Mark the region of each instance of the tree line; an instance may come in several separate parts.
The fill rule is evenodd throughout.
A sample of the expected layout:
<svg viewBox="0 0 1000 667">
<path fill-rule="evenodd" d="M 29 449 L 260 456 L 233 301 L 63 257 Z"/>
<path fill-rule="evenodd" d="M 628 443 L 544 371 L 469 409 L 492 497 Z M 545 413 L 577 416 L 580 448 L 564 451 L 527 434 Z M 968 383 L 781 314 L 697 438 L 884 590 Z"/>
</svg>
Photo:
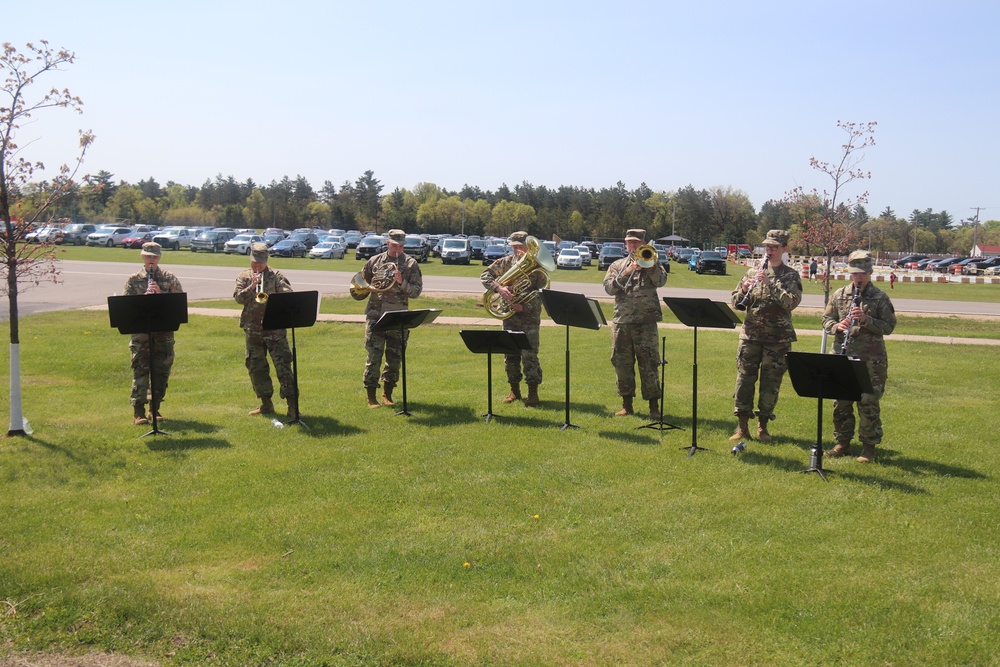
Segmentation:
<svg viewBox="0 0 1000 667">
<path fill-rule="evenodd" d="M 511 188 L 505 184 L 493 191 L 466 185 L 455 192 L 424 181 L 411 189 L 397 188 L 387 193 L 372 171 L 337 186 L 326 180 L 318 191 L 303 176 L 272 181 L 265 185 L 220 174 L 197 187 L 169 182 L 162 186 L 152 177 L 134 184 L 115 180 L 113 173 L 103 170 L 86 177 L 46 212 L 49 217 L 96 223 L 126 220 L 138 224 L 294 229 L 300 227 L 359 229 L 379 232 L 396 227 L 415 233 L 507 236 L 520 228 L 540 238 L 619 240 L 629 228 L 644 228 L 652 239 L 675 234 L 703 247 L 736 243 L 758 244 L 770 228 L 790 229 L 794 251 L 812 255 L 819 249 L 796 241 L 803 218 L 793 199 L 767 200 L 758 211 L 744 192 L 731 187 L 696 188 L 690 185 L 671 191 L 654 191 L 644 183 L 630 190 L 622 182 L 600 189 L 565 186 L 551 188 L 524 182 Z M 872 218 L 861 204 L 842 213 L 861 245 L 877 252 L 969 253 L 974 243 L 1000 245 L 1000 222 L 955 221 L 947 211 L 914 210 L 907 219 L 899 217 L 889 208 Z M 30 218 L 33 203 L 46 200 L 46 183 L 24 185 L 12 200 L 17 202 L 14 213 Z"/>
</svg>

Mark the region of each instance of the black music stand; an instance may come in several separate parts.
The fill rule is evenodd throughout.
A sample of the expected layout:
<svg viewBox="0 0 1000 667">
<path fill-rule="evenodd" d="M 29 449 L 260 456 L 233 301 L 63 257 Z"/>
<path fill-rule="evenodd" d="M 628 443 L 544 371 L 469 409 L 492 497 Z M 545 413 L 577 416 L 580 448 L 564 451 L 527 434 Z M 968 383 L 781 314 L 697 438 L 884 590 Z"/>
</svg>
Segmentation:
<svg viewBox="0 0 1000 667">
<path fill-rule="evenodd" d="M 688 457 L 692 456 L 700 449 L 706 449 L 697 445 L 697 407 L 698 385 L 697 340 L 699 327 L 733 329 L 742 322 L 729 305 L 723 302 L 715 302 L 705 298 L 664 297 L 663 301 L 683 324 L 693 328 L 694 339 L 693 358 L 692 419 L 692 438 Z"/>
<path fill-rule="evenodd" d="M 870 376 L 865 362 L 844 355 L 797 352 L 789 352 L 787 356 L 789 373 L 794 389 L 802 397 L 817 397 L 817 438 L 811 453 L 810 467 L 800 473 L 817 472 L 823 480 L 827 482 L 822 465 L 823 454 L 822 439 L 823 399 L 830 399 L 860 401 L 862 393 L 873 393 Z"/>
<path fill-rule="evenodd" d="M 401 415 L 411 416 L 407 404 L 406 361 L 406 346 L 404 338 L 404 330 L 415 328 L 423 324 L 432 322 L 442 311 L 437 309 L 421 309 L 419 310 L 411 310 L 391 311 L 383 313 L 371 328 L 372 332 L 386 332 L 394 330 L 399 330 L 401 345 L 401 378 L 403 402 L 403 408 L 394 415 Z"/>
<path fill-rule="evenodd" d="M 523 350 L 530 350 L 531 346 L 526 333 L 503 330 L 461 330 L 460 334 L 470 352 L 474 353 L 487 354 L 488 364 L 487 384 L 488 388 L 488 411 L 484 416 L 488 424 L 495 416 L 492 412 L 492 352 L 519 353 Z"/>
<path fill-rule="evenodd" d="M 659 405 L 660 419 L 638 427 L 636 428 L 640 429 L 644 428 L 659 429 L 661 437 L 664 430 L 684 430 L 680 426 L 665 422 L 663 417 L 665 408 L 664 402 L 665 382 L 665 367 L 668 363 L 665 356 L 666 350 L 666 338 L 664 335 L 661 339 L 660 380 L 660 388 Z"/>
<path fill-rule="evenodd" d="M 543 288 L 540 292 L 543 304 L 550 318 L 558 324 L 566 326 L 565 373 L 565 422 L 559 429 L 579 428 L 570 422 L 570 352 L 569 337 L 570 327 L 577 327 L 598 330 L 607 323 L 599 304 L 595 299 L 589 298 L 582 294 L 568 293 Z"/>
<path fill-rule="evenodd" d="M 110 326 L 116 328 L 123 334 L 147 334 L 149 342 L 148 360 L 150 369 L 149 385 L 152 422 L 153 429 L 139 437 L 159 434 L 170 435 L 158 428 L 158 403 L 156 396 L 155 376 L 152 367 L 152 359 L 154 344 L 153 333 L 176 332 L 181 324 L 188 322 L 187 303 L 187 294 L 182 292 L 117 296 L 108 296 L 108 305 Z"/>
<path fill-rule="evenodd" d="M 295 328 L 312 327 L 317 319 L 319 302 L 318 291 L 305 291 L 303 292 L 281 292 L 268 294 L 262 325 L 263 330 L 291 329 L 292 337 L 292 361 L 294 392 L 293 403 L 293 416 L 286 424 L 299 424 L 308 430 L 308 426 L 300 418 Z"/>
</svg>

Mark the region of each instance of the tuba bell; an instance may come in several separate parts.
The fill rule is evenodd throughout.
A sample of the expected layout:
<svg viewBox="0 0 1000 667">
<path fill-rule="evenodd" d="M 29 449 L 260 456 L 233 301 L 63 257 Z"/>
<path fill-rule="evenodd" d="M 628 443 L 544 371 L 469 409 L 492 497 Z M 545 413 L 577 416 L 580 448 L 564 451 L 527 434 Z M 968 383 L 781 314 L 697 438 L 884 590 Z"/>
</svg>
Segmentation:
<svg viewBox="0 0 1000 667">
<path fill-rule="evenodd" d="M 526 303 L 538 296 L 538 291 L 532 287 L 531 275 L 540 271 L 545 278 L 545 288 L 549 285 L 548 273 L 555 269 L 555 264 L 547 247 L 543 245 L 533 236 L 528 236 L 525 243 L 526 251 L 496 282 L 501 285 L 506 286 L 514 293 L 511 301 L 506 301 L 497 293 L 491 290 L 486 292 L 483 298 L 484 306 L 491 316 L 504 320 L 515 314 L 512 305 L 516 303 Z"/>
</svg>

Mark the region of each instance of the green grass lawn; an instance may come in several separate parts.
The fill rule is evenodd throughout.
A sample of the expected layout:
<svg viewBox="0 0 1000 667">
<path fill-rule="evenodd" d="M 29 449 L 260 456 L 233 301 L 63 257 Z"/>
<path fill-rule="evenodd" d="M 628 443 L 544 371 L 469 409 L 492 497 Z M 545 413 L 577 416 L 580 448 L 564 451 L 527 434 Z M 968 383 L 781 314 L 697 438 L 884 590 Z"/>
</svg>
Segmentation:
<svg viewBox="0 0 1000 667">
<path fill-rule="evenodd" d="M 578 429 L 559 430 L 564 421 L 564 329 L 542 330 L 543 402 L 539 409 L 498 403 L 505 389 L 501 359 L 494 359 L 494 422 L 486 425 L 486 358 L 466 352 L 455 327 L 430 325 L 413 332 L 407 356 L 410 417 L 364 408 L 362 326 L 327 322 L 297 332 L 302 411 L 308 430 L 245 415 L 255 404 L 243 364 L 243 338 L 234 319 L 193 316 L 177 335 L 177 357 L 164 410 L 166 435 L 138 438 L 148 427 L 131 426 L 127 338 L 108 328 L 107 313 L 74 311 L 21 318 L 24 409 L 35 434 L 1 441 L 0 656 L 29 651 L 115 651 L 174 665 L 825 665 L 996 664 L 1000 601 L 997 460 L 991 438 L 1000 395 L 993 349 L 888 340 L 891 372 L 882 411 L 887 433 L 876 464 L 826 459 L 830 482 L 805 473 L 816 428 L 816 401 L 796 396 L 786 379 L 770 446 L 754 442 L 738 457 L 729 454 L 736 339 L 730 332 L 702 331 L 699 336 L 698 443 L 709 450 L 686 456 L 691 440 L 692 337 L 688 331 L 667 331 L 666 419 L 685 428 L 664 433 L 640 428 L 643 417 L 618 418 L 608 331 L 571 331 L 571 419 Z"/>
</svg>

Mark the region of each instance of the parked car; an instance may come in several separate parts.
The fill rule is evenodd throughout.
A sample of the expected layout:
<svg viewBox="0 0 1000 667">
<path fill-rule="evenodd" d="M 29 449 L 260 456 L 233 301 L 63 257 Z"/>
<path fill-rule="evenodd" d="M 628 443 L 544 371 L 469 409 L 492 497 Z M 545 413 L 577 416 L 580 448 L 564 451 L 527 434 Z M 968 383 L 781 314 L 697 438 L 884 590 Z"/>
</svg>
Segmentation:
<svg viewBox="0 0 1000 667">
<path fill-rule="evenodd" d="M 62 229 L 54 226 L 44 226 L 25 235 L 25 242 L 30 243 L 54 243 L 57 236 L 61 236 Z"/>
<path fill-rule="evenodd" d="M 144 244 L 148 242 L 152 242 L 154 238 L 154 232 L 146 232 L 144 233 L 134 233 L 122 240 L 121 248 L 134 249 L 141 249 Z"/>
<path fill-rule="evenodd" d="M 153 241 L 157 243 L 164 249 L 180 250 L 182 248 L 189 248 L 192 239 L 194 235 L 191 231 L 185 228 L 174 227 L 170 227 L 154 234 Z"/>
<path fill-rule="evenodd" d="M 727 266 L 725 256 L 717 251 L 703 251 L 697 255 L 695 271 L 700 275 L 706 273 L 717 273 L 720 275 L 727 275 Z"/>
<path fill-rule="evenodd" d="M 235 237 L 235 231 L 212 230 L 199 233 L 190 241 L 190 248 L 191 252 L 204 251 L 208 251 L 214 253 L 224 251 L 226 242 Z"/>
<path fill-rule="evenodd" d="M 487 266 L 508 255 L 508 248 L 500 244 L 491 244 L 484 249 L 482 255 L 482 265 Z"/>
<path fill-rule="evenodd" d="M 927 258 L 927 255 L 915 254 L 911 254 L 892 261 L 891 266 L 895 268 L 901 268 L 908 267 L 908 265 Z"/>
<path fill-rule="evenodd" d="M 613 262 L 624 257 L 625 255 L 625 251 L 623 247 L 615 245 L 607 245 L 602 248 L 599 254 L 597 268 L 602 271 L 606 270 Z"/>
<path fill-rule="evenodd" d="M 249 255 L 250 251 L 251 245 L 255 243 L 263 243 L 263 237 L 257 234 L 239 234 L 225 242 L 224 247 L 224 252 L 228 254 L 234 254 Z"/>
<path fill-rule="evenodd" d="M 425 242 L 423 238 L 417 235 L 406 235 L 404 243 L 404 252 L 415 259 L 419 263 L 425 263 L 429 260 L 430 249 Z"/>
<path fill-rule="evenodd" d="M 270 257 L 300 257 L 304 258 L 307 252 L 306 246 L 302 241 L 289 238 L 280 241 L 274 244 L 269 250 Z"/>
<path fill-rule="evenodd" d="M 482 255 L 484 248 L 489 244 L 486 240 L 479 238 L 469 240 L 470 254 L 471 259 L 482 259 Z"/>
<path fill-rule="evenodd" d="M 592 262 L 592 259 L 589 247 L 583 245 L 579 245 L 574 247 L 580 254 L 582 262 L 584 266 L 590 266 Z"/>
<path fill-rule="evenodd" d="M 344 259 L 346 248 L 342 243 L 330 240 L 326 240 L 319 243 L 309 250 L 308 255 L 310 259 Z"/>
<path fill-rule="evenodd" d="M 562 269 L 583 269 L 582 259 L 579 251 L 574 248 L 563 248 L 556 259 L 557 268 Z"/>
<path fill-rule="evenodd" d="M 63 230 L 61 242 L 57 237 L 55 242 L 67 245 L 81 245 L 86 244 L 87 236 L 97 230 L 93 224 L 81 224 L 75 223 L 66 226 Z"/>
<path fill-rule="evenodd" d="M 263 242 L 270 248 L 276 243 L 286 238 L 283 232 L 270 232 L 263 235 Z"/>
<path fill-rule="evenodd" d="M 108 226 L 101 226 L 87 237 L 87 246 L 100 246 L 113 247 L 121 244 L 122 241 L 133 233 L 132 227 Z"/>
<path fill-rule="evenodd" d="M 665 273 L 670 273 L 670 259 L 666 251 L 658 251 L 658 259 L 660 264 L 664 269 Z"/>
<path fill-rule="evenodd" d="M 387 243 L 381 236 L 369 236 L 361 239 L 356 245 L 355 254 L 355 259 L 367 259 L 386 251 L 387 247 Z"/>
<path fill-rule="evenodd" d="M 468 240 L 464 238 L 446 238 L 441 241 L 441 256 L 442 264 L 462 264 L 469 265 L 471 261 L 471 251 Z"/>
<path fill-rule="evenodd" d="M 970 275 L 978 275 L 982 274 L 987 270 L 1000 266 L 1000 256 L 986 258 L 982 257 L 978 258 L 978 261 L 972 262 L 963 268 L 963 273 Z"/>
<path fill-rule="evenodd" d="M 963 257 L 947 257 L 949 258 L 942 259 L 929 265 L 929 269 L 935 272 L 940 272 L 944 273 L 949 272 L 949 267 L 963 259 Z"/>
<path fill-rule="evenodd" d="M 964 274 L 966 266 L 982 259 L 981 257 L 973 257 L 966 257 L 948 267 L 948 272 L 957 275 Z"/>
<path fill-rule="evenodd" d="M 588 248 L 591 255 L 592 259 L 596 259 L 598 256 L 600 251 L 600 247 L 592 241 L 583 241 L 576 247 L 583 246 Z"/>
<path fill-rule="evenodd" d="M 315 232 L 309 231 L 297 230 L 288 237 L 301 241 L 309 249 L 310 249 L 319 243 L 319 237 Z"/>
<path fill-rule="evenodd" d="M 693 250 L 689 248 L 676 248 L 673 253 L 673 259 L 680 263 L 688 263 L 693 255 L 695 254 Z"/>
<path fill-rule="evenodd" d="M 343 234 L 349 248 L 356 248 L 358 244 L 363 237 L 359 230 L 349 230 Z"/>
</svg>

